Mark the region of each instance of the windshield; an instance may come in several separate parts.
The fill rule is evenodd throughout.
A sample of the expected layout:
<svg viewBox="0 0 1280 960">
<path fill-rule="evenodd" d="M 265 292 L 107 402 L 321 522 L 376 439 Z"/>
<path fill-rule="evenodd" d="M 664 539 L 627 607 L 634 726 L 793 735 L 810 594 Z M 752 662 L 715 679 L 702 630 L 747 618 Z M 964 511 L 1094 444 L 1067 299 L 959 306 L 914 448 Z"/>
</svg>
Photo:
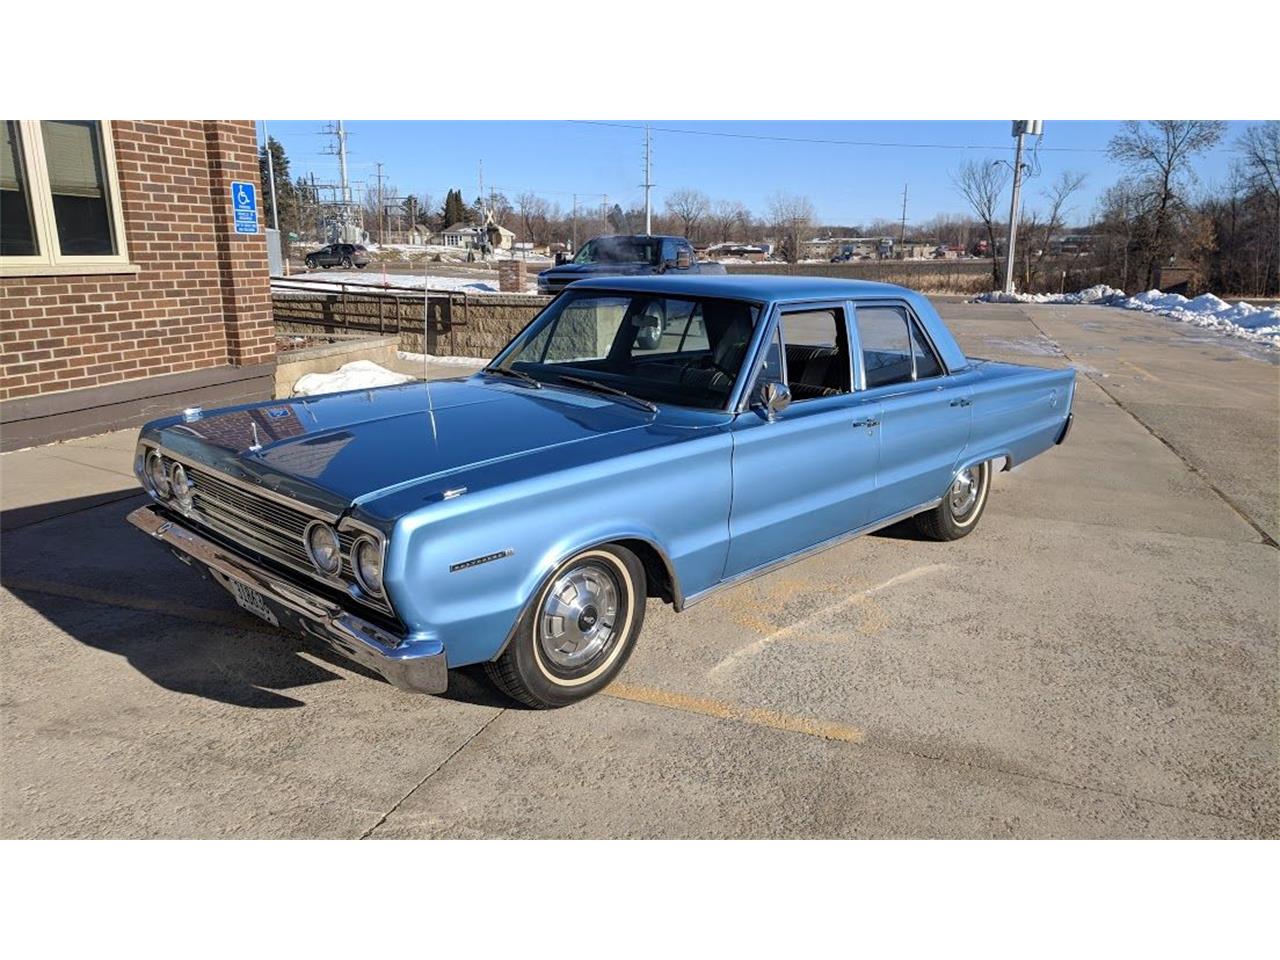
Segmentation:
<svg viewBox="0 0 1280 960">
<path fill-rule="evenodd" d="M 578 292 L 569 291 L 551 304 L 536 323 L 523 332 L 497 364 L 499 368 L 520 373 L 544 383 L 573 385 L 562 377 L 589 379 L 648 401 L 719 410 L 727 405 L 745 358 L 761 308 L 745 302 L 707 298 L 681 298 L 636 293 Z"/>
<path fill-rule="evenodd" d="M 639 262 L 655 265 L 659 263 L 660 240 L 648 237 L 603 237 L 588 241 L 578 252 L 572 262 L 576 264 L 612 263 L 623 262 Z"/>
</svg>

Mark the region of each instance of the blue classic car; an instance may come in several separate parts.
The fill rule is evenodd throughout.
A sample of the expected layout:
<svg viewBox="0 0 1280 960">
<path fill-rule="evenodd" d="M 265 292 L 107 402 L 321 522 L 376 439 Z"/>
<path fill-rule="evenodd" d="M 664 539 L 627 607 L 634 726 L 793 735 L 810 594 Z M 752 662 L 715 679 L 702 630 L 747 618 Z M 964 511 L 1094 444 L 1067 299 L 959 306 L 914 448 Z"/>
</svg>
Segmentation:
<svg viewBox="0 0 1280 960">
<path fill-rule="evenodd" d="M 437 694 L 447 686 L 447 668 L 483 662 L 499 688 L 533 707 L 563 706 L 600 690 L 619 673 L 638 640 L 649 596 L 682 610 L 711 593 L 857 535 L 912 517 L 926 536 L 949 541 L 971 533 L 987 505 L 994 465 L 1013 466 L 1062 442 L 1071 424 L 1075 373 L 966 358 L 925 297 L 895 286 L 811 278 L 661 276 L 586 280 L 565 289 L 482 371 L 464 378 L 200 411 L 155 421 L 141 430 L 135 470 L 154 500 L 128 519 L 206 571 L 249 611 L 317 638 L 404 689 Z"/>
</svg>

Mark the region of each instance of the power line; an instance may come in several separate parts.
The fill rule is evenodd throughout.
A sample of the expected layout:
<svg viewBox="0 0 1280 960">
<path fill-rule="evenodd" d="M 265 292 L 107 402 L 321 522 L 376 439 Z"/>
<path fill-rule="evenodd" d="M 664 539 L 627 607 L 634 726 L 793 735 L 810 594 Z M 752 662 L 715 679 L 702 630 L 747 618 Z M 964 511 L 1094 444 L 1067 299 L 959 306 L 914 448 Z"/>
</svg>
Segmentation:
<svg viewBox="0 0 1280 960">
<path fill-rule="evenodd" d="M 870 141 L 742 133 L 650 126 L 651 131 L 671 134 L 778 142 L 900 149 L 933 149 L 944 150 L 1009 151 L 1011 146 Z M 603 121 L 571 120 L 566 122 L 585 125 L 641 130 L 647 129 L 645 125 Z M 1107 153 L 1107 148 L 1040 147 L 1046 152 Z"/>
</svg>

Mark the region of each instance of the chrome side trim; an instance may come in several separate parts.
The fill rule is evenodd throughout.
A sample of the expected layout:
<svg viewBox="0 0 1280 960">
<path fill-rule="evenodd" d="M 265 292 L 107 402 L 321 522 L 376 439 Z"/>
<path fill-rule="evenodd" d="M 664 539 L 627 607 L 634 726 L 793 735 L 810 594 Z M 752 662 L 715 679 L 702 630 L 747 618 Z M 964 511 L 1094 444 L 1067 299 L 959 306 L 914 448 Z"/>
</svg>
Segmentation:
<svg viewBox="0 0 1280 960">
<path fill-rule="evenodd" d="M 184 561 L 194 560 L 204 565 L 221 586 L 234 580 L 264 595 L 296 616 L 305 634 L 318 638 L 342 655 L 375 671 L 399 688 L 413 692 L 437 694 L 447 690 L 447 659 L 441 640 L 399 636 L 346 611 L 332 601 L 301 588 L 244 557 L 206 539 L 177 522 L 165 519 L 155 506 L 147 505 L 130 512 L 128 521 L 172 549 Z"/>
<path fill-rule="evenodd" d="M 684 599 L 675 609 L 680 612 L 714 594 L 756 578 L 834 547 L 862 535 L 874 532 L 935 507 L 942 502 L 940 497 L 931 500 L 887 518 L 870 523 L 791 554 L 743 572 Z"/>
</svg>

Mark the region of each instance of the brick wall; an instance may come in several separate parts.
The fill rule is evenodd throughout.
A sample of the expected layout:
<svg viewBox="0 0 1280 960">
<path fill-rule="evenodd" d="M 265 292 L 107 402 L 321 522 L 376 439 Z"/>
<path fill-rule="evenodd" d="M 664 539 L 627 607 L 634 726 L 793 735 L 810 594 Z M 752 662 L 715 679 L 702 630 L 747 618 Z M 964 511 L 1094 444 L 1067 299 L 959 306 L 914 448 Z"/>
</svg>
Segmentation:
<svg viewBox="0 0 1280 960">
<path fill-rule="evenodd" d="M 264 235 L 236 235 L 233 231 L 229 187 L 231 179 L 258 180 L 255 127 L 252 121 L 114 121 L 112 128 L 129 260 L 140 268 L 137 273 L 35 277 L 0 277 L 0 401 L 224 366 L 245 366 L 273 361 L 275 346 Z"/>
</svg>

